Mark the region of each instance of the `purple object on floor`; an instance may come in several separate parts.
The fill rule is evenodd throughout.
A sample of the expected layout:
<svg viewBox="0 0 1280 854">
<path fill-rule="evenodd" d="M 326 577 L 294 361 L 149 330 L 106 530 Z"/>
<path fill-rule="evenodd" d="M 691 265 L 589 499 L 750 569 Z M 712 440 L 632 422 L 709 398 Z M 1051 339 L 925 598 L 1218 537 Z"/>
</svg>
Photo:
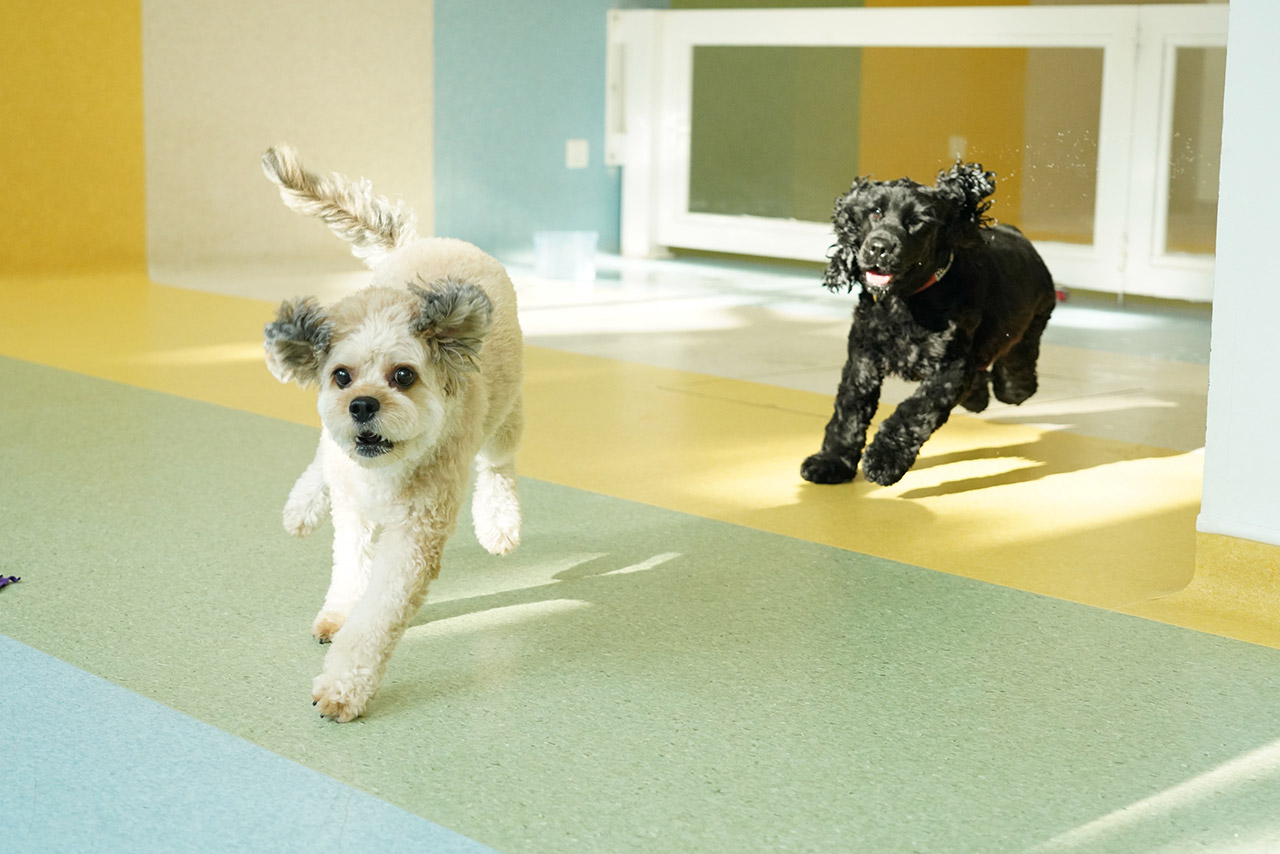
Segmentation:
<svg viewBox="0 0 1280 854">
<path fill-rule="evenodd" d="M 20 582 L 20 577 L 12 576 L 0 576 L 0 589 L 12 583 Z"/>
</svg>

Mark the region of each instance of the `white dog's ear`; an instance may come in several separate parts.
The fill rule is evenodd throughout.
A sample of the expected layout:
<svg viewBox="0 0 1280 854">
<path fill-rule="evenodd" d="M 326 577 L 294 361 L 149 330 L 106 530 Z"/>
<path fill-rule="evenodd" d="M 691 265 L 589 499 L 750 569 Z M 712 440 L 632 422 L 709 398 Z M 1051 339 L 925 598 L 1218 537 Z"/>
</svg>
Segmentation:
<svg viewBox="0 0 1280 854">
<path fill-rule="evenodd" d="M 423 288 L 410 283 L 409 287 L 419 300 L 418 312 L 413 321 L 412 329 L 427 345 L 432 356 L 454 372 L 463 373 L 479 369 L 476 363 L 483 337 L 488 333 L 492 324 L 492 305 L 486 294 L 474 285 L 447 279 Z"/>
<path fill-rule="evenodd" d="M 281 303 L 275 321 L 266 325 L 264 332 L 264 346 L 268 370 L 281 382 L 296 382 L 304 387 L 319 382 L 319 373 L 330 346 L 333 328 L 319 302 L 312 296 Z"/>
</svg>

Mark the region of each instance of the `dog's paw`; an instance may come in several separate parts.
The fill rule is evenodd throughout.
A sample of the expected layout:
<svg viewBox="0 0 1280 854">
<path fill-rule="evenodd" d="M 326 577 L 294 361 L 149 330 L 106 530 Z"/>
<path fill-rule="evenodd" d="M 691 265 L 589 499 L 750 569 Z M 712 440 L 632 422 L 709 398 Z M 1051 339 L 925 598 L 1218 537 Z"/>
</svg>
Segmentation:
<svg viewBox="0 0 1280 854">
<path fill-rule="evenodd" d="M 312 533 L 319 525 L 325 514 L 311 512 L 311 508 L 286 505 L 282 515 L 284 529 L 290 535 L 296 537 L 305 537 Z"/>
<path fill-rule="evenodd" d="M 837 456 L 818 453 L 809 457 L 801 464 L 801 477 L 810 482 L 820 484 L 836 484 L 848 482 L 854 478 L 856 468 L 841 458 Z"/>
<path fill-rule="evenodd" d="M 333 610 L 322 610 L 314 620 L 311 631 L 314 637 L 322 644 L 331 642 L 333 638 L 345 623 L 346 615 Z"/>
<path fill-rule="evenodd" d="M 1037 389 L 1037 378 L 1034 372 L 1026 373 L 1019 375 L 1011 373 L 997 372 L 994 377 L 993 388 L 994 395 L 1000 402 L 1012 405 L 1019 405 L 1033 395 Z"/>
<path fill-rule="evenodd" d="M 865 453 L 862 462 L 863 475 L 869 481 L 881 486 L 889 486 L 898 482 L 910 468 L 915 461 L 914 456 L 909 456 L 888 442 L 877 441 L 872 443 Z"/>
<path fill-rule="evenodd" d="M 514 550 L 520 543 L 521 513 L 514 476 L 489 470 L 481 470 L 477 476 L 472 506 L 475 533 L 479 542 L 486 550 L 495 555 L 505 555 Z"/>
<path fill-rule="evenodd" d="M 322 472 L 317 463 L 313 463 L 298 480 L 291 490 L 285 505 L 282 516 L 283 525 L 287 533 L 296 537 L 304 537 L 313 532 L 330 512 L 330 501 L 328 491 L 323 480 Z"/>
<path fill-rule="evenodd" d="M 296 537 L 305 537 L 314 531 L 326 517 L 329 511 L 329 500 L 327 490 L 321 489 L 308 492 L 295 487 L 286 503 L 282 515 L 283 525 L 287 533 Z"/>
<path fill-rule="evenodd" d="M 478 541 L 489 553 L 496 555 L 506 555 L 513 551 L 520 543 L 519 519 L 513 528 L 504 528 L 497 526 L 476 526 L 476 533 Z"/>
<path fill-rule="evenodd" d="M 364 667 L 333 673 L 327 668 L 313 681 L 312 700 L 322 716 L 341 723 L 350 722 L 363 713 L 377 686 L 373 674 Z"/>
<path fill-rule="evenodd" d="M 979 371 L 975 377 L 965 396 L 960 400 L 959 404 L 969 411 L 975 413 L 981 413 L 986 409 L 989 403 L 989 390 L 990 374 L 986 371 Z"/>
<path fill-rule="evenodd" d="M 490 553 L 496 555 L 506 555 L 515 549 L 520 543 L 521 516 L 519 506 L 513 496 L 500 496 L 509 500 L 494 500 L 478 491 L 476 500 L 473 505 L 474 529 L 478 542 Z M 487 497 L 491 500 L 482 500 Z"/>
</svg>

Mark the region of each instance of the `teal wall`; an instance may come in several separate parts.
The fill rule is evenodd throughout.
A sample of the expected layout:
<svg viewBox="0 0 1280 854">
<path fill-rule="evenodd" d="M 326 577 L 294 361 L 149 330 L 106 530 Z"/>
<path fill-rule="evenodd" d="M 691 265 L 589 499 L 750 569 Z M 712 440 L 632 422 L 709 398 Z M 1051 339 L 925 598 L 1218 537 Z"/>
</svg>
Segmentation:
<svg viewBox="0 0 1280 854">
<path fill-rule="evenodd" d="M 599 232 L 601 250 L 617 252 L 619 242 L 620 171 L 603 165 L 606 33 L 606 13 L 612 8 L 666 8 L 667 2 L 588 0 L 435 0 L 434 163 L 436 234 L 466 239 L 499 256 L 531 250 L 534 230 L 590 230 Z M 571 138 L 588 139 L 590 146 L 590 167 L 571 170 L 565 167 L 565 141 Z"/>
</svg>

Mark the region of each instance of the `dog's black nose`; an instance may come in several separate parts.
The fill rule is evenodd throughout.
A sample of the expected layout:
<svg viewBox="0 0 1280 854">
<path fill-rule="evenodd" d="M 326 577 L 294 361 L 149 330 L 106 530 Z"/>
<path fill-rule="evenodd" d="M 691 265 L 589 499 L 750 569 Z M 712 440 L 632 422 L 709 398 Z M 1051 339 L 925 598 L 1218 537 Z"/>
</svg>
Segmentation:
<svg viewBox="0 0 1280 854">
<path fill-rule="evenodd" d="M 871 261 L 882 261 L 896 250 L 896 243 L 887 237 L 879 235 L 872 235 L 866 241 L 863 248 L 864 258 Z"/>
<path fill-rule="evenodd" d="M 375 398 L 367 396 L 363 396 L 352 399 L 349 405 L 349 411 L 353 418 L 358 423 L 365 423 L 372 419 L 378 411 L 380 406 L 379 401 Z"/>
</svg>

